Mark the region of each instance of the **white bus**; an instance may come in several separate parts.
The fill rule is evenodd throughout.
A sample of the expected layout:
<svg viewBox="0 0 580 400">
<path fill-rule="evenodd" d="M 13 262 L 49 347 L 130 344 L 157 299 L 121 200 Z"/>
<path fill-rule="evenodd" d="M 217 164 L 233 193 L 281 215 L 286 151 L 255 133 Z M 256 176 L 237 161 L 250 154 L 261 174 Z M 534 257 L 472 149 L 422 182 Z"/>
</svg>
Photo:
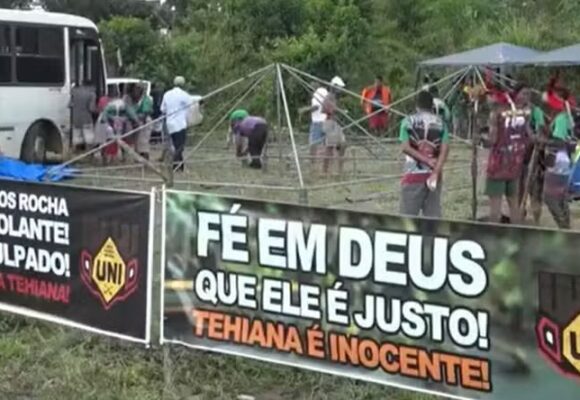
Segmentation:
<svg viewBox="0 0 580 400">
<path fill-rule="evenodd" d="M 81 85 L 95 91 L 98 99 L 106 89 L 106 71 L 103 53 L 97 27 L 90 20 L 76 16 L 46 12 L 41 10 L 28 11 L 0 9 L 0 152 L 6 156 L 21 159 L 28 162 L 42 162 L 49 158 L 59 160 L 65 159 L 70 153 L 72 141 L 71 123 L 72 119 L 70 104 L 72 87 Z"/>
</svg>

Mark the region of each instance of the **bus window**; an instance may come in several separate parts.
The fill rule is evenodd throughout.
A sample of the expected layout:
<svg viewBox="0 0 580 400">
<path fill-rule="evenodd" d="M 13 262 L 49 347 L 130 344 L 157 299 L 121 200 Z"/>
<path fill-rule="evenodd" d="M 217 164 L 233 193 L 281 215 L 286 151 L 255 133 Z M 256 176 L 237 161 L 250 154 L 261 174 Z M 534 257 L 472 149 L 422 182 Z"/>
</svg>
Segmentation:
<svg viewBox="0 0 580 400">
<path fill-rule="evenodd" d="M 65 76 L 64 59 L 64 37 L 62 28 L 42 27 L 16 27 L 16 75 L 18 83 L 30 84 L 63 85 Z M 42 70 L 42 74 L 37 72 Z"/>
<path fill-rule="evenodd" d="M 70 60 L 71 82 L 79 86 L 89 86 L 94 88 L 99 94 L 103 94 L 105 88 L 103 86 L 104 78 L 100 44 L 93 39 L 72 39 L 70 47 Z"/>
<path fill-rule="evenodd" d="M 7 83 L 12 81 L 12 55 L 11 34 L 11 30 L 10 26 L 6 25 L 0 25 L 0 83 Z"/>
</svg>

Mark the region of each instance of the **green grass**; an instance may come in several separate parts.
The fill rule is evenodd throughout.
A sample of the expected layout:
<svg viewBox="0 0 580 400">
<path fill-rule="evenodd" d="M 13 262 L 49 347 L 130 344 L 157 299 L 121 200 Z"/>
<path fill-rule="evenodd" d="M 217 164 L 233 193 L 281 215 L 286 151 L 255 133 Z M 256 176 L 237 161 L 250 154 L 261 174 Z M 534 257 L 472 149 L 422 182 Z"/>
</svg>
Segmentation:
<svg viewBox="0 0 580 400">
<path fill-rule="evenodd" d="M 172 347 L 165 358 L 162 349 L 157 347 L 147 350 L 142 347 L 118 342 L 15 317 L 1 316 L 0 321 L 0 399 L 76 400 L 87 399 L 109 400 L 134 399 L 193 400 L 236 399 L 241 395 L 253 396 L 257 400 L 313 399 L 318 400 L 430 400 L 432 397 L 395 390 L 387 387 L 244 359 Z M 211 159 L 231 156 L 214 142 L 212 151 L 199 151 L 185 176 L 177 176 L 177 181 L 193 180 L 254 183 L 273 185 L 297 185 L 297 175 L 286 148 L 282 161 L 273 156 L 269 172 L 264 173 L 241 169 L 236 161 L 216 162 Z M 391 179 L 378 182 L 309 192 L 309 205 L 330 206 L 370 212 L 395 213 L 398 208 L 398 179 Z M 451 157 L 460 168 L 446 174 L 444 201 L 446 217 L 452 219 L 469 219 L 471 207 L 469 157 L 469 147 L 456 145 Z M 310 174 L 307 161 L 303 161 L 306 184 L 315 184 L 350 180 L 375 175 L 392 175 L 400 172 L 402 166 L 391 161 L 398 158 L 397 147 L 390 146 L 382 161 L 372 160 L 364 147 L 358 146 L 354 153 L 360 160 L 347 162 L 344 177 L 323 178 Z M 126 176 L 154 178 L 153 174 L 138 168 L 121 171 L 100 171 L 98 177 L 79 179 L 76 184 L 137 189 L 148 189 L 149 183 L 127 182 Z M 200 186 L 186 183 L 179 183 L 175 186 L 180 189 L 202 190 L 269 200 L 298 202 L 298 192 L 228 188 L 218 184 Z M 485 208 L 485 202 L 480 195 L 480 206 Z M 368 197 L 372 200 L 353 202 Z M 552 224 L 547 216 L 546 223 Z"/>
<path fill-rule="evenodd" d="M 315 373 L 232 357 L 176 348 L 170 349 L 167 357 L 160 348 L 145 349 L 141 346 L 114 342 L 104 338 L 94 337 L 75 331 L 10 317 L 0 318 L 0 399 L 40 399 L 45 400 L 82 399 L 114 400 L 129 399 L 162 399 L 175 400 L 236 399 L 241 395 L 251 396 L 258 400 L 307 399 L 334 400 L 371 399 L 428 400 L 425 396 L 403 393 L 386 387 Z"/>
</svg>

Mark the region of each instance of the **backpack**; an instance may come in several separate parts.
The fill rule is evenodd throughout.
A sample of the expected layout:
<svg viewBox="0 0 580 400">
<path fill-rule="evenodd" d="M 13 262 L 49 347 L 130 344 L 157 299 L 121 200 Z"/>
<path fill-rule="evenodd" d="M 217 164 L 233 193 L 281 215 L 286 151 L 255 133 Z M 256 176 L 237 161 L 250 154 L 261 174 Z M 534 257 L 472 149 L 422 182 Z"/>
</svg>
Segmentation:
<svg viewBox="0 0 580 400">
<path fill-rule="evenodd" d="M 519 178 L 522 173 L 525 160 L 530 139 L 528 135 L 529 114 L 522 110 L 503 111 L 496 122 L 497 126 L 498 137 L 496 141 L 491 147 L 487 171 L 488 178 L 495 180 L 513 180 Z"/>
</svg>

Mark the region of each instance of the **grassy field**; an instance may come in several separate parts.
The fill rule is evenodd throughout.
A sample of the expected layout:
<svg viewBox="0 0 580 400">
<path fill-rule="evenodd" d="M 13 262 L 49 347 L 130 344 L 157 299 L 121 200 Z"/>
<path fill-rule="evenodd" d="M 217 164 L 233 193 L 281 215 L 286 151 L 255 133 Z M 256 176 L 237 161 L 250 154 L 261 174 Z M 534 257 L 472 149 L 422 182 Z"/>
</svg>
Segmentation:
<svg viewBox="0 0 580 400">
<path fill-rule="evenodd" d="M 407 393 L 376 385 L 231 357 L 173 348 L 165 355 L 157 346 L 150 350 L 86 335 L 77 331 L 59 328 L 15 317 L 1 316 L 0 324 L 0 399 L 40 399 L 44 400 L 89 399 L 166 399 L 201 400 L 254 398 L 258 400 L 306 399 L 327 400 L 427 400 L 431 397 Z M 311 170 L 302 141 L 300 146 L 305 185 L 310 187 L 307 198 L 309 205 L 344 208 L 360 211 L 395 213 L 398 208 L 398 175 L 401 169 L 401 159 L 396 146 L 365 142 L 351 148 L 343 176 L 326 178 Z M 174 177 L 178 189 L 199 190 L 270 200 L 296 202 L 305 200 L 298 190 L 280 190 L 273 187 L 298 186 L 298 178 L 289 145 L 280 150 L 274 147 L 270 150 L 271 161 L 267 172 L 257 172 L 241 169 L 237 161 L 231 160 L 229 154 L 217 140 L 195 154 L 186 174 Z M 444 206 L 446 217 L 453 219 L 468 219 L 471 211 L 470 148 L 458 142 L 454 146 L 445 182 Z M 76 180 L 76 184 L 138 189 L 147 189 L 155 182 L 156 176 L 140 167 L 95 170 L 85 169 L 86 177 Z M 352 183 L 341 186 L 311 188 L 316 185 L 355 181 L 367 180 L 363 183 Z M 234 186 L 240 183 L 272 186 L 267 188 L 243 188 Z M 480 207 L 486 206 L 480 195 Z M 138 181 L 143 178 L 151 182 Z"/>
</svg>

